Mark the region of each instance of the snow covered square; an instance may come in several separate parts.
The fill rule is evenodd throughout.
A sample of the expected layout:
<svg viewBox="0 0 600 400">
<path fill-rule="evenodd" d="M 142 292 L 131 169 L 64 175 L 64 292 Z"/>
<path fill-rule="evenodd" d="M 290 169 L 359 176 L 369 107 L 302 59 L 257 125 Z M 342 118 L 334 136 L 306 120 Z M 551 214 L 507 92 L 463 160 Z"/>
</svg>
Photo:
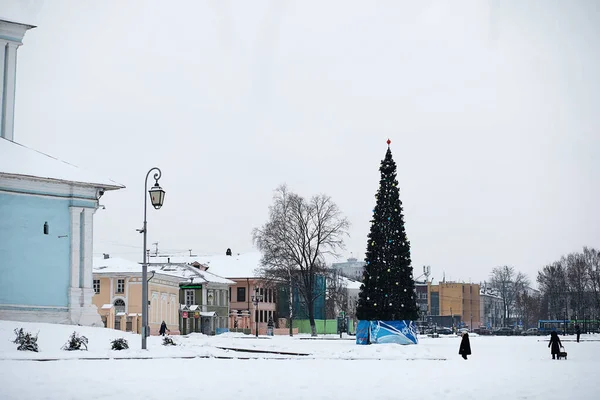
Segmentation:
<svg viewBox="0 0 600 400">
<path fill-rule="evenodd" d="M 451 335 L 438 338 L 421 337 L 419 345 L 405 346 L 392 344 L 357 346 L 352 337 L 324 336 L 315 339 L 305 335 L 256 338 L 240 334 L 172 336 L 177 346 L 161 346 L 162 337 L 150 337 L 147 351 L 140 350 L 140 336 L 103 328 L 0 321 L 0 386 L 3 399 L 162 399 L 169 398 L 188 399 L 205 397 L 225 399 L 237 398 L 250 399 L 402 399 L 596 399 L 598 359 L 600 355 L 600 335 L 583 335 L 581 343 L 576 343 L 573 336 L 560 336 L 569 355 L 568 360 L 552 361 L 545 337 L 497 337 L 471 335 L 473 354 L 466 362 L 458 355 L 459 337 Z M 16 327 L 23 327 L 34 334 L 39 332 L 39 353 L 17 351 L 12 341 Z M 89 338 L 89 351 L 68 352 L 59 350 L 74 330 Z M 110 339 L 125 337 L 129 342 L 130 350 L 110 351 Z"/>
</svg>

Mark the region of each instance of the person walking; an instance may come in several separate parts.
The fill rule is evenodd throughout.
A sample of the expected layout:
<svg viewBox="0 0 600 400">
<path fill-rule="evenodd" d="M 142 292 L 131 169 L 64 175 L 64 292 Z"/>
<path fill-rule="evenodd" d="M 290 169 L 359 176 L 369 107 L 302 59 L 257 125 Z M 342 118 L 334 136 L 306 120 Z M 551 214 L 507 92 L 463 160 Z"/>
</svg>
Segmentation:
<svg viewBox="0 0 600 400">
<path fill-rule="evenodd" d="M 462 355 L 463 359 L 467 360 L 467 356 L 471 354 L 471 350 L 469 336 L 467 332 L 462 333 L 462 337 L 459 349 L 459 354 Z"/>
<path fill-rule="evenodd" d="M 166 331 L 168 331 L 167 326 L 165 322 L 166 321 L 162 321 L 159 331 L 159 333 L 161 336 L 165 336 Z"/>
<path fill-rule="evenodd" d="M 552 331 L 550 337 L 551 335 L 550 340 L 548 346 L 551 349 L 552 359 L 558 358 L 556 357 L 560 352 L 560 347 L 562 347 L 562 344 L 558 335 L 556 331 Z"/>
<path fill-rule="evenodd" d="M 575 326 L 576 332 L 576 338 L 578 344 L 580 341 L 580 337 L 581 333 L 580 326 L 578 324 Z"/>
</svg>

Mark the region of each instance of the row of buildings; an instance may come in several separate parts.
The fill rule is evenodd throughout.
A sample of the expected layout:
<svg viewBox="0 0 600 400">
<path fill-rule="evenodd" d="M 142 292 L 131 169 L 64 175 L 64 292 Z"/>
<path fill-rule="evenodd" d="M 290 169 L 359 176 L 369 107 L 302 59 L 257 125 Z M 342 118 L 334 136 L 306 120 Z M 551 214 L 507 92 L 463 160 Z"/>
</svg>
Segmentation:
<svg viewBox="0 0 600 400">
<path fill-rule="evenodd" d="M 503 313 L 504 306 L 502 297 L 490 288 L 484 285 L 470 283 L 452 282 L 445 281 L 434 284 L 426 276 L 425 280 L 415 282 L 415 290 L 423 324 L 451 327 L 465 326 L 471 329 L 479 327 L 495 327 L 504 326 Z M 354 258 L 350 258 L 345 262 L 335 263 L 331 266 L 342 275 L 352 279 L 361 280 L 365 263 Z"/>
<path fill-rule="evenodd" d="M 226 331 L 233 331 L 266 334 L 270 321 L 273 325 L 275 334 L 289 334 L 287 319 L 289 315 L 289 293 L 285 286 L 277 286 L 260 278 L 257 272 L 261 257 L 261 253 L 232 254 L 229 248 L 224 255 L 173 257 L 161 256 L 149 258 L 148 273 L 149 324 L 152 335 L 157 333 L 163 320 L 172 334 L 197 332 L 208 334 L 216 334 Z M 139 263 L 105 254 L 102 258 L 94 259 L 93 274 L 94 295 L 92 301 L 99 311 L 104 326 L 134 332 L 141 332 L 141 268 Z M 324 319 L 325 278 L 317 279 L 315 310 L 315 319 Z M 296 289 L 292 297 L 295 319 L 307 319 L 306 310 Z M 293 332 L 299 332 L 296 327 Z"/>
</svg>

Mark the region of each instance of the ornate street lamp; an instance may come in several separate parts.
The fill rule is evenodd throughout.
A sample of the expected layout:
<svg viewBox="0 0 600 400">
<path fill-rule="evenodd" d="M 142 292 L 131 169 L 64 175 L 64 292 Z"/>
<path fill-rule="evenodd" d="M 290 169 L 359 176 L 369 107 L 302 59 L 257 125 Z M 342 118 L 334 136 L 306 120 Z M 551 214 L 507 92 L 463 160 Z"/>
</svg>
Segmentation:
<svg viewBox="0 0 600 400">
<path fill-rule="evenodd" d="M 148 269 L 147 258 L 147 198 L 144 193 L 144 217 L 143 228 L 138 232 L 143 233 L 143 252 L 142 275 L 142 349 L 147 349 L 147 336 L 149 336 L 150 332 L 148 324 L 148 278 L 147 273 Z M 156 167 L 152 167 L 148 172 L 145 179 L 145 192 L 147 191 L 148 179 L 152 171 L 158 171 L 154 174 L 155 184 L 150 190 L 148 190 L 152 204 L 155 209 L 160 209 L 163 204 L 165 193 L 165 191 L 159 186 L 158 181 L 161 177 L 162 173 L 160 169 Z"/>
<path fill-rule="evenodd" d="M 159 210 L 162 206 L 164 201 L 165 191 L 159 186 L 158 181 L 160 177 L 160 173 L 156 173 L 155 176 L 156 181 L 154 185 L 149 191 L 151 202 L 154 208 Z M 158 178 L 157 177 L 158 174 Z"/>
<path fill-rule="evenodd" d="M 255 287 L 255 295 L 252 296 L 252 301 L 255 307 L 255 317 L 256 337 L 258 338 L 259 327 L 258 323 L 259 317 L 259 302 L 263 300 L 263 295 L 259 295 L 259 289 Z"/>
</svg>

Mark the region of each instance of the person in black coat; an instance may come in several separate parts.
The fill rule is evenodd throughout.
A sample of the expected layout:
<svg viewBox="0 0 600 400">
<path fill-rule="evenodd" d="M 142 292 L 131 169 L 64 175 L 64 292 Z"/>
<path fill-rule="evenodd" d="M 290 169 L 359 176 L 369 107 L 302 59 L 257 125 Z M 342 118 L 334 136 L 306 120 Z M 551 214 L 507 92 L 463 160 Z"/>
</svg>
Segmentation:
<svg viewBox="0 0 600 400">
<path fill-rule="evenodd" d="M 459 349 L 459 353 L 466 361 L 468 355 L 471 355 L 471 349 L 470 345 L 469 336 L 467 332 L 464 332 L 462 336 L 462 337 Z"/>
<path fill-rule="evenodd" d="M 556 357 L 560 352 L 560 347 L 562 347 L 562 344 L 558 335 L 556 331 L 552 331 L 550 336 L 550 340 L 548 346 L 550 348 L 551 348 L 552 359 L 555 359 Z"/>
<path fill-rule="evenodd" d="M 576 331 L 576 335 L 577 343 L 581 342 L 580 341 L 581 330 L 579 325 L 577 324 L 575 327 Z"/>
<path fill-rule="evenodd" d="M 162 322 L 159 330 L 159 334 L 162 336 L 164 336 L 167 330 L 168 330 L 167 327 L 166 323 L 163 321 Z"/>
</svg>

